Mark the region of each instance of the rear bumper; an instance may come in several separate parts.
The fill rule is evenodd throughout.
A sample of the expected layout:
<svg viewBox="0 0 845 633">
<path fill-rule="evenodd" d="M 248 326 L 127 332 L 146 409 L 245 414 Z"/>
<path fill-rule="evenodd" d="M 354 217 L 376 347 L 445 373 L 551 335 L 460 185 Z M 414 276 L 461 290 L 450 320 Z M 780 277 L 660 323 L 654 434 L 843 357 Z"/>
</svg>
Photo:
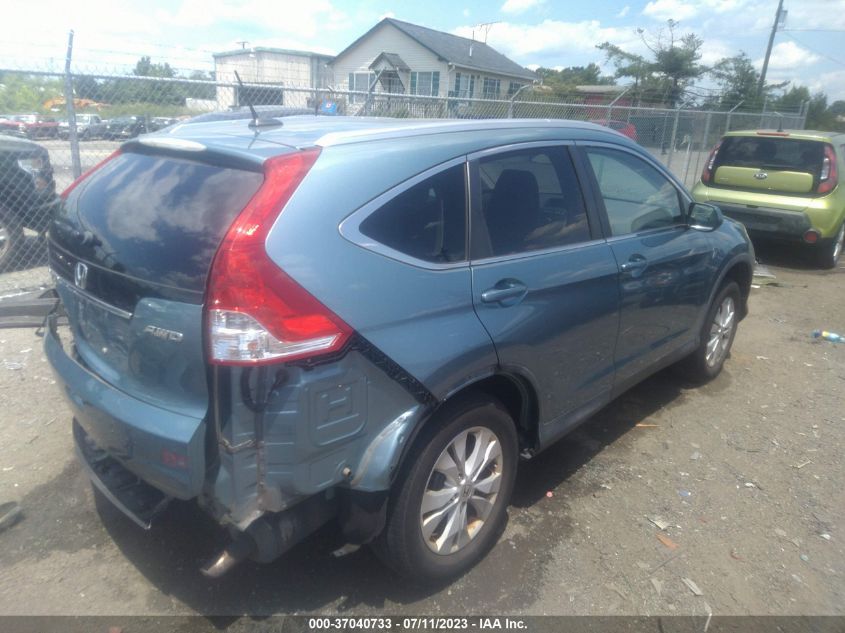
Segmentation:
<svg viewBox="0 0 845 633">
<path fill-rule="evenodd" d="M 155 516 L 165 509 L 172 498 L 148 484 L 129 471 L 95 444 L 76 420 L 73 421 L 73 432 L 77 457 L 94 485 L 111 503 L 142 528 L 149 529 Z"/>
<path fill-rule="evenodd" d="M 205 425 L 203 420 L 168 411 L 134 398 L 110 385 L 88 370 L 67 352 L 58 337 L 55 326 L 55 317 L 51 317 L 51 323 L 45 334 L 45 353 L 61 385 L 74 417 L 85 436 L 128 471 L 166 495 L 182 499 L 195 498 L 202 489 L 204 477 L 204 463 Z"/>
<path fill-rule="evenodd" d="M 812 224 L 808 216 L 804 213 L 761 207 L 753 209 L 738 207 L 717 203 L 725 216 L 741 222 L 752 236 L 790 241 L 801 242 L 805 232 L 813 228 Z"/>
</svg>

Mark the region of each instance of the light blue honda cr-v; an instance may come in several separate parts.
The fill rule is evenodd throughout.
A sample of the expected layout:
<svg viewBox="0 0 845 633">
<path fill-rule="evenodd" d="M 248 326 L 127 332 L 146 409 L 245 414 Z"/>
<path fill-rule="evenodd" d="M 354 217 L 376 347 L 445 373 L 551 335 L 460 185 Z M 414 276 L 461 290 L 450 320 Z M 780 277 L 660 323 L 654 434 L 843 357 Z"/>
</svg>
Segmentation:
<svg viewBox="0 0 845 633">
<path fill-rule="evenodd" d="M 232 533 L 232 543 L 203 569 L 216 577 L 245 557 L 268 562 L 329 520 L 338 520 L 349 543 L 370 543 L 393 568 L 420 580 L 456 576 L 479 560 L 494 543 L 504 523 L 519 458 L 529 459 L 644 377 L 678 361 L 700 381 L 720 372 L 747 304 L 754 259 L 745 230 L 710 205 L 695 204 L 678 181 L 634 142 L 604 127 L 570 121 L 412 121 L 296 116 L 280 120 L 232 120 L 186 124 L 130 142 L 70 188 L 50 232 L 51 264 L 62 306 L 51 318 L 45 350 L 68 397 L 79 456 L 98 489 L 141 526 L 148 526 L 171 499 L 194 500 Z M 70 329 L 56 325 L 66 313 Z"/>
</svg>

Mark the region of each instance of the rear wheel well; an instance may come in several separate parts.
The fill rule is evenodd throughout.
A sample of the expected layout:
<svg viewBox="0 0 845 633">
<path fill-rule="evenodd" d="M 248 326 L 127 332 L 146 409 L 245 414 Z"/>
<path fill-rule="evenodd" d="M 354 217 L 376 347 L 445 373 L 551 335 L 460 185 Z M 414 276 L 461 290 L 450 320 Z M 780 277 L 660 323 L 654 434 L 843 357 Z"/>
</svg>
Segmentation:
<svg viewBox="0 0 845 633">
<path fill-rule="evenodd" d="M 536 449 L 538 442 L 538 408 L 536 392 L 527 380 L 519 376 L 508 374 L 496 374 L 465 386 L 441 402 L 432 414 L 428 420 L 434 419 L 447 403 L 476 394 L 482 394 L 497 400 L 503 405 L 516 424 L 520 451 L 527 449 Z"/>
</svg>

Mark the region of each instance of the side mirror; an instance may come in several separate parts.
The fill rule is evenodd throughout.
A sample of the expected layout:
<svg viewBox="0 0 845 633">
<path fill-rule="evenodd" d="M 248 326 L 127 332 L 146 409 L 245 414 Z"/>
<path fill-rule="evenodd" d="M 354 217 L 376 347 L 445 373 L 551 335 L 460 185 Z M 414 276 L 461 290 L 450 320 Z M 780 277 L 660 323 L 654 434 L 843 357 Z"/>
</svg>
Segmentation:
<svg viewBox="0 0 845 633">
<path fill-rule="evenodd" d="M 688 211 L 688 220 L 690 228 L 701 231 L 713 231 L 719 227 L 723 221 L 723 216 L 721 211 L 717 206 L 710 204 L 692 202 Z"/>
</svg>

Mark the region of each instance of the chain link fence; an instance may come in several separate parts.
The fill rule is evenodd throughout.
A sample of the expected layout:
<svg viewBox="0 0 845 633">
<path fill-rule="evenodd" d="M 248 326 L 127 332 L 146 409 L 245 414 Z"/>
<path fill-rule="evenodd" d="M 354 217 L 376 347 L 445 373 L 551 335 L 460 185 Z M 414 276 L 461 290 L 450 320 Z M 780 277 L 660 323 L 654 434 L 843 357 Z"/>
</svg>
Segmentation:
<svg viewBox="0 0 845 633">
<path fill-rule="evenodd" d="M 577 103 L 534 90 L 524 90 L 507 99 L 434 97 L 293 87 L 279 83 L 214 81 L 205 70 L 189 73 L 196 78 L 139 76 L 128 70 L 106 73 L 6 68 L 0 59 L 0 296 L 49 284 L 46 257 L 45 232 L 60 192 L 115 150 L 124 140 L 167 127 L 197 115 L 224 111 L 246 103 L 283 109 L 286 114 L 316 114 L 409 118 L 480 119 L 499 118 L 539 118 L 596 121 L 634 137 L 690 187 L 695 182 L 710 149 L 727 130 L 768 127 L 803 128 L 806 114 L 726 112 L 611 103 Z"/>
</svg>

